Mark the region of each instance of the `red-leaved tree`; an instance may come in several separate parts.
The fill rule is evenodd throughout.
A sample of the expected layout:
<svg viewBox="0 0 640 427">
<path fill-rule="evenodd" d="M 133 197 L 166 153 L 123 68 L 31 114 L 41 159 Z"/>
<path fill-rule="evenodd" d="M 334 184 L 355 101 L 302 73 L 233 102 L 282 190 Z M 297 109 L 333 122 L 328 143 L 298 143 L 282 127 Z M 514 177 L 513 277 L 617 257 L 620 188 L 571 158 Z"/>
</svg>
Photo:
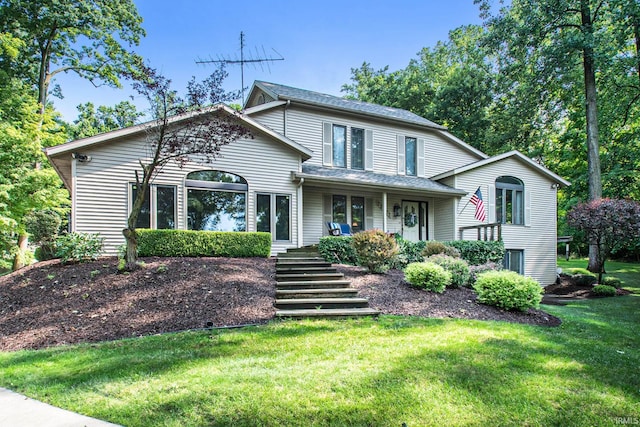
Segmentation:
<svg viewBox="0 0 640 427">
<path fill-rule="evenodd" d="M 223 68 L 218 69 L 202 82 L 189 81 L 186 97 L 182 98 L 170 87 L 171 81 L 150 67 L 142 66 L 143 73 L 134 84 L 134 89 L 150 103 L 153 120 L 144 125 L 149 151 L 148 158 L 139 160 L 140 170 L 135 171 L 135 178 L 137 193 L 123 234 L 126 240 L 126 270 L 134 270 L 137 265 L 137 241 L 136 224 L 151 182 L 166 164 L 173 161 L 183 165 L 191 161 L 202 163 L 211 163 L 219 156 L 221 147 L 242 138 L 253 138 L 251 132 L 243 126 L 239 117 L 240 113 L 220 103 L 239 98 L 239 94 L 224 91 L 221 86 L 226 74 Z"/>
<path fill-rule="evenodd" d="M 581 203 L 572 208 L 567 214 L 567 221 L 568 225 L 585 233 L 590 245 L 595 245 L 598 249 L 595 266 L 589 264 L 589 270 L 598 274 L 598 282 L 602 283 L 602 276 L 605 271 L 604 266 L 606 260 L 613 251 L 620 249 L 640 238 L 640 203 L 632 200 L 604 198 L 585 203 Z"/>
</svg>

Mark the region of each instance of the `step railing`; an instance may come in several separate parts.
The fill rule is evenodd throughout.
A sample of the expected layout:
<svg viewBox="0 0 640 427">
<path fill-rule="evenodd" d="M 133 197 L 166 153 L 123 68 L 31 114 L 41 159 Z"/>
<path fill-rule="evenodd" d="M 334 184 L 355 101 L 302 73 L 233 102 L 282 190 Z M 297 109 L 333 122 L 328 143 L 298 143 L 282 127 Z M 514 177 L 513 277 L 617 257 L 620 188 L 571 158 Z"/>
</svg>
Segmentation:
<svg viewBox="0 0 640 427">
<path fill-rule="evenodd" d="M 495 223 L 482 224 L 478 225 L 461 227 L 459 229 L 459 240 L 465 240 L 464 232 L 468 230 L 477 230 L 477 240 L 492 241 L 498 241 L 502 240 L 502 224 L 497 222 Z"/>
</svg>

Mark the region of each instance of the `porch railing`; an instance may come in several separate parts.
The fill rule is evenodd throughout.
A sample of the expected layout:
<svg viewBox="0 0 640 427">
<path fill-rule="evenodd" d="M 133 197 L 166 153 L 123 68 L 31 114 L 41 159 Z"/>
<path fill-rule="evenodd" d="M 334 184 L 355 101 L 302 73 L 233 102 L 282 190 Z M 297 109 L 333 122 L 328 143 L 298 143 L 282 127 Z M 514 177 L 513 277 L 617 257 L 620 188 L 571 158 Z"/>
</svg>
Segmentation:
<svg viewBox="0 0 640 427">
<path fill-rule="evenodd" d="M 459 239 L 462 240 L 464 239 L 464 230 L 477 230 L 477 240 L 494 241 L 499 241 L 502 239 L 501 230 L 501 223 L 491 223 L 471 226 L 459 227 Z"/>
</svg>

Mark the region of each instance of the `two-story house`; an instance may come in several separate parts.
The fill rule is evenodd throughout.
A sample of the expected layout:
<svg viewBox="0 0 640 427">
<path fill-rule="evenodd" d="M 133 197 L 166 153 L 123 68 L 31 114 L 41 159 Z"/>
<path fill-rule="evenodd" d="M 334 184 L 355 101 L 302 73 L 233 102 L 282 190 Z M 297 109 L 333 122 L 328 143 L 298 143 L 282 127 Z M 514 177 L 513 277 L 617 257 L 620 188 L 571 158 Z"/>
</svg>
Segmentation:
<svg viewBox="0 0 640 427">
<path fill-rule="evenodd" d="M 477 239 L 479 231 L 490 235 L 486 224 L 500 224 L 501 236 L 507 249 L 506 265 L 545 284 L 552 283 L 556 275 L 556 203 L 557 189 L 570 183 L 516 151 L 490 157 L 450 134 L 444 127 L 404 110 L 355 101 L 281 85 L 258 81 L 254 83 L 240 118 L 255 138 L 239 140 L 222 148 L 220 157 L 212 164 L 204 165 L 197 162 L 166 165 L 154 181 L 138 225 L 142 227 L 237 231 L 268 231 L 273 235 L 273 253 L 317 243 L 328 231 L 327 222 L 349 223 L 354 231 L 375 228 L 398 234 L 409 240 L 438 240 Z M 105 251 L 112 254 L 124 241 L 121 231 L 125 226 L 135 191 L 135 171 L 141 159 L 148 159 L 150 152 L 145 136 L 145 125 L 139 125 L 48 148 L 46 153 L 70 192 L 72 201 L 71 227 L 72 231 L 100 233 L 105 239 Z M 480 222 L 470 200 L 478 188 L 483 196 L 487 220 Z M 222 114 L 233 114 L 229 107 L 223 107 Z"/>
</svg>

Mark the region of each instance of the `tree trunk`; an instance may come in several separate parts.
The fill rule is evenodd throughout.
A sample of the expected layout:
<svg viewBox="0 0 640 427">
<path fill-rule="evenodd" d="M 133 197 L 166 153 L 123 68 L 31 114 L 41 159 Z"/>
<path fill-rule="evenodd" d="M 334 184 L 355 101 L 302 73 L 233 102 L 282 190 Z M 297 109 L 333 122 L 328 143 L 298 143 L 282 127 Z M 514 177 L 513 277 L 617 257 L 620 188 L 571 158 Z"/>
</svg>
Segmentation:
<svg viewBox="0 0 640 427">
<path fill-rule="evenodd" d="M 26 264 L 25 254 L 27 250 L 28 238 L 27 234 L 21 233 L 18 237 L 17 245 L 18 249 L 14 258 L 12 267 L 13 271 L 23 268 Z"/>
<path fill-rule="evenodd" d="M 602 191 L 601 170 L 599 152 L 599 138 L 596 81 L 595 72 L 595 61 L 593 48 L 588 44 L 583 47 L 583 59 L 585 94 L 587 146 L 588 174 L 588 184 L 589 200 L 596 200 L 602 198 Z M 591 40 L 594 36 L 593 32 L 592 18 L 588 0 L 581 0 L 581 9 L 582 29 L 586 39 Z M 588 270 L 595 273 L 599 272 L 601 268 L 598 258 L 598 245 L 589 244 L 589 259 Z"/>
<path fill-rule="evenodd" d="M 123 230 L 123 234 L 126 240 L 125 269 L 127 271 L 131 271 L 135 270 L 138 266 L 137 261 L 137 235 L 135 229 L 125 228 Z"/>
</svg>

